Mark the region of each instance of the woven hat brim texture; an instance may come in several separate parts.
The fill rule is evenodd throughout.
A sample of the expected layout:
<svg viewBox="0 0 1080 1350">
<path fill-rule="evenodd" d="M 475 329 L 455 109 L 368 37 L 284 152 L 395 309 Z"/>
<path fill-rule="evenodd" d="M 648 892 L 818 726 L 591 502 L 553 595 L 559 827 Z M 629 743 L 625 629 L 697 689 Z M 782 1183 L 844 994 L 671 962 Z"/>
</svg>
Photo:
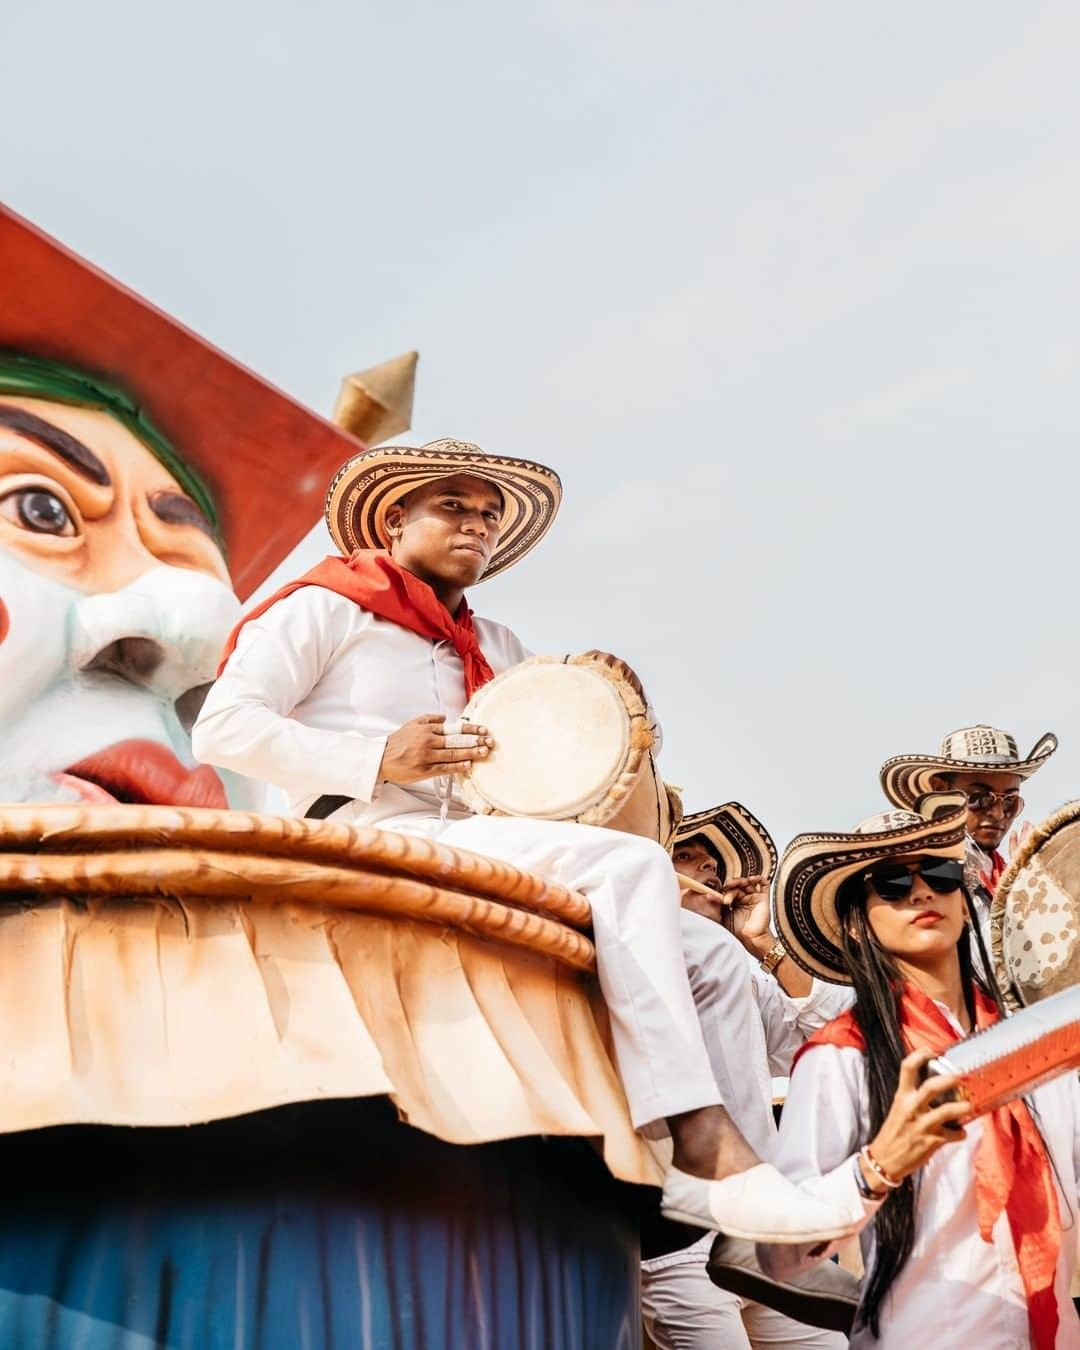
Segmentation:
<svg viewBox="0 0 1080 1350">
<path fill-rule="evenodd" d="M 911 810 L 919 798 L 934 790 L 932 780 L 936 775 L 944 773 L 1010 773 L 1025 780 L 1042 767 L 1058 747 L 1057 736 L 1047 732 L 1036 743 L 1024 760 L 994 762 L 952 759 L 934 755 L 903 755 L 890 758 L 881 766 L 880 779 L 884 794 L 893 804 L 903 809 Z"/>
<path fill-rule="evenodd" d="M 389 446 L 372 449 L 351 458 L 338 471 L 328 487 L 326 503 L 326 524 L 336 545 L 346 556 L 359 549 L 383 549 L 387 543 L 384 521 L 387 509 L 418 487 L 458 473 L 467 473 L 493 483 L 501 489 L 506 507 L 498 544 L 481 579 L 492 577 L 523 558 L 547 534 L 562 500 L 561 480 L 553 470 L 529 461 L 490 454 L 471 448 L 455 448 L 458 443 L 444 442 L 436 448 Z"/>
<path fill-rule="evenodd" d="M 765 827 L 740 803 L 732 801 L 710 809 L 684 816 L 673 839 L 673 847 L 696 837 L 705 839 L 718 856 L 723 867 L 725 880 L 757 875 L 772 876 L 776 868 L 778 856 L 775 844 Z"/>
<path fill-rule="evenodd" d="M 810 975 L 831 983 L 846 985 L 852 983 L 842 953 L 836 909 L 837 894 L 843 882 L 879 860 L 911 854 L 965 860 L 966 808 L 957 794 L 935 793 L 917 803 L 920 815 L 929 816 L 947 804 L 948 811 L 923 823 L 877 833 L 822 833 L 798 835 L 783 852 L 773 892 L 773 925 L 792 959 Z"/>
</svg>

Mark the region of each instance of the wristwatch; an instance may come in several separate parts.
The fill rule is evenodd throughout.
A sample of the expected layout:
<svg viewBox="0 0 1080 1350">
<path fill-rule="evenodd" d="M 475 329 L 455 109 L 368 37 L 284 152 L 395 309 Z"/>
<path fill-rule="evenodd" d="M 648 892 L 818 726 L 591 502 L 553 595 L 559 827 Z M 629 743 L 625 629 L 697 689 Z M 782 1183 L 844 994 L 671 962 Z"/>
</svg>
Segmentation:
<svg viewBox="0 0 1080 1350">
<path fill-rule="evenodd" d="M 776 968 L 787 956 L 786 948 L 780 940 L 776 940 L 770 949 L 760 960 L 760 967 L 766 974 L 774 975 Z"/>
</svg>

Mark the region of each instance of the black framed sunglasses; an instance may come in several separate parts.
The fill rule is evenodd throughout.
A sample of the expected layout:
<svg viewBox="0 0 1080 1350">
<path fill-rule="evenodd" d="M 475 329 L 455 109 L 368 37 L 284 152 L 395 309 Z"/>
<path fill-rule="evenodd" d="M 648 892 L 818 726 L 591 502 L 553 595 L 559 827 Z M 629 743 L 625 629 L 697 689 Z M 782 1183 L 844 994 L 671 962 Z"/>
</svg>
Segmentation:
<svg viewBox="0 0 1080 1350">
<path fill-rule="evenodd" d="M 936 893 L 944 895 L 959 889 L 964 882 L 964 862 L 956 859 L 924 859 L 913 867 L 900 863 L 885 863 L 870 869 L 863 876 L 863 880 L 869 882 L 880 899 L 887 902 L 905 902 L 911 895 L 916 875 L 920 876 L 929 888 Z"/>
</svg>

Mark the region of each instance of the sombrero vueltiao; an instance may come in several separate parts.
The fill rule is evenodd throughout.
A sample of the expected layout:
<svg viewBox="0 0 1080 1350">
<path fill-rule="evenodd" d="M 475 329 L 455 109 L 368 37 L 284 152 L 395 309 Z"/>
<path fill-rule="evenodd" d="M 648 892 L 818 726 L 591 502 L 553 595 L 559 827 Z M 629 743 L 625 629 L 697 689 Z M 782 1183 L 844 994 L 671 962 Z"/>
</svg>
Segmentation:
<svg viewBox="0 0 1080 1350">
<path fill-rule="evenodd" d="M 498 544 L 482 577 L 487 579 L 518 561 L 543 538 L 553 521 L 561 500 L 561 482 L 554 470 L 530 461 L 492 454 L 467 441 L 440 439 L 418 447 L 391 445 L 369 450 L 348 460 L 333 477 L 326 494 L 326 525 L 338 548 L 347 556 L 358 549 L 383 549 L 388 545 L 384 522 L 387 509 L 418 487 L 455 474 L 466 473 L 493 483 L 502 491 L 505 507 Z"/>
<path fill-rule="evenodd" d="M 880 860 L 911 854 L 965 860 L 966 803 L 961 793 L 928 793 L 917 802 L 915 811 L 898 810 L 882 813 L 862 822 L 853 832 L 805 834 L 796 837 L 783 852 L 773 892 L 773 926 L 793 960 L 810 975 L 835 984 L 851 984 L 841 949 L 836 909 L 836 896 L 843 882 Z"/>
<path fill-rule="evenodd" d="M 909 754 L 892 757 L 881 766 L 880 779 L 886 797 L 897 807 L 910 810 L 919 797 L 934 790 L 932 779 L 938 774 L 976 772 L 1013 774 L 1024 780 L 1039 769 L 1059 746 L 1056 736 L 1051 733 L 1043 734 L 1024 760 L 1019 757 L 1015 739 L 1007 733 L 987 725 L 978 725 L 954 731 L 944 738 L 938 755 Z"/>
<path fill-rule="evenodd" d="M 770 878 L 777 865 L 777 852 L 774 842 L 762 824 L 741 804 L 733 801 L 685 816 L 674 835 L 672 847 L 698 837 L 704 840 L 716 856 L 723 870 L 722 880 L 761 875 Z"/>
</svg>

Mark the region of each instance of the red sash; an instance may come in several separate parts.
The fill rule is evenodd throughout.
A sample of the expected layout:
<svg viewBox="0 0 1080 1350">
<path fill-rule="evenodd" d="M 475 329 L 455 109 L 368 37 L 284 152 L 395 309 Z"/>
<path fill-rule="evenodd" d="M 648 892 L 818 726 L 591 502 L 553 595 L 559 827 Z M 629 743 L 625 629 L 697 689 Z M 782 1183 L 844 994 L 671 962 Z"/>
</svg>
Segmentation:
<svg viewBox="0 0 1080 1350">
<path fill-rule="evenodd" d="M 370 612 L 432 640 L 448 640 L 463 660 L 466 699 L 493 677 L 493 672 L 480 648 L 473 625 L 472 614 L 463 598 L 456 616 L 451 615 L 428 584 L 394 562 L 386 552 L 379 550 L 359 550 L 350 557 L 328 557 L 299 579 L 286 585 L 242 618 L 228 638 L 217 674 L 221 672 L 232 653 L 244 624 L 259 617 L 274 604 L 303 586 L 318 585 L 344 596 Z"/>
<path fill-rule="evenodd" d="M 990 854 L 990 868 L 979 873 L 979 879 L 992 899 L 997 885 L 1006 869 L 1006 861 L 999 851 L 993 850 Z"/>
<path fill-rule="evenodd" d="M 975 1189 L 980 1236 L 989 1243 L 993 1226 L 1003 1210 L 1007 1215 L 1027 1300 L 1031 1343 L 1035 1350 L 1054 1350 L 1059 1317 L 1054 1287 L 1062 1230 L 1052 1167 L 1043 1140 L 1024 1101 L 1017 1099 L 987 1115 L 975 1159 Z M 926 1047 L 939 1055 L 959 1038 L 940 1008 L 911 982 L 905 982 L 901 995 L 900 1024 L 907 1052 Z M 815 1044 L 829 1044 L 865 1051 L 865 1041 L 851 1009 L 814 1033 L 796 1055 L 794 1063 Z M 981 990 L 976 990 L 976 1026 L 981 1029 L 998 1020 L 997 1007 Z"/>
</svg>

